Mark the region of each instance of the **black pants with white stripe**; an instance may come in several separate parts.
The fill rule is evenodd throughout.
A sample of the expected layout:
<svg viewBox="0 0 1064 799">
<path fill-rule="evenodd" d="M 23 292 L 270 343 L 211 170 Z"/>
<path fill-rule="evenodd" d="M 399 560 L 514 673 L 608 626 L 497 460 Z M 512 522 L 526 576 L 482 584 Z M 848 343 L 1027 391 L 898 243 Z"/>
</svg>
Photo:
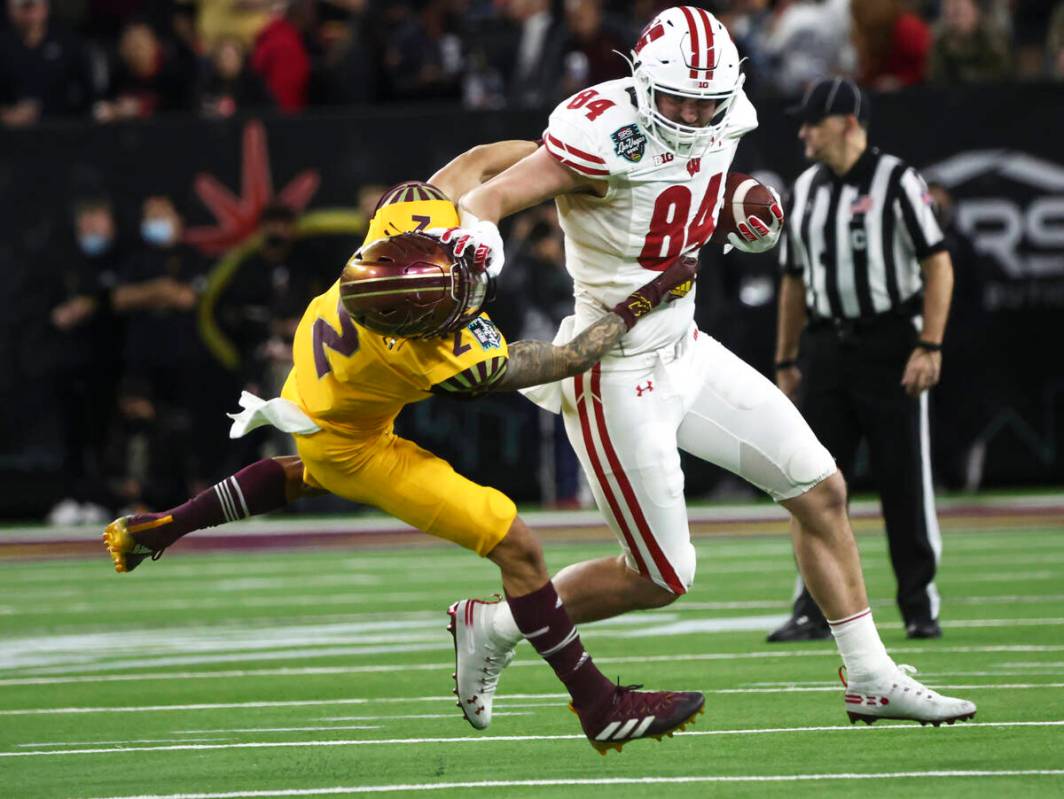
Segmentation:
<svg viewBox="0 0 1064 799">
<path fill-rule="evenodd" d="M 926 391 L 919 399 L 910 398 L 899 383 L 918 336 L 910 317 L 889 315 L 856 325 L 811 324 L 802 337 L 803 394 L 800 407 L 815 434 L 836 459 L 844 476 L 851 472 L 860 440 L 867 440 L 873 476 L 879 490 L 892 564 L 897 580 L 897 602 L 906 624 L 938 618 L 939 598 L 933 582 L 942 545 L 933 501 Z M 795 616 L 823 617 L 804 588 L 795 602 Z"/>
</svg>

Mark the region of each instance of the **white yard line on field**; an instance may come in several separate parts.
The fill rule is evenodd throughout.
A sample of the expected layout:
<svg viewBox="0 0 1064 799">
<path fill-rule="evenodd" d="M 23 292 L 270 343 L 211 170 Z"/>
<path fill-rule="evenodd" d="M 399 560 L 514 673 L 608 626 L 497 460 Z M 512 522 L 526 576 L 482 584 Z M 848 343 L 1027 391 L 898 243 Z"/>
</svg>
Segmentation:
<svg viewBox="0 0 1064 799">
<path fill-rule="evenodd" d="M 174 730 L 174 734 L 186 734 L 228 732 L 251 732 L 312 731 L 321 731 L 347 729 L 379 729 L 381 725 L 371 726 L 337 725 L 327 726 L 279 727 L 276 728 L 262 727 L 207 729 Z M 455 719 L 460 716 L 456 713 L 426 713 L 424 714 L 411 714 L 323 717 L 320 721 L 386 721 L 416 719 Z M 522 716 L 533 715 L 528 712 L 495 712 L 492 717 L 505 716 Z"/>
<path fill-rule="evenodd" d="M 258 728 L 220 729 L 188 731 L 175 730 L 174 733 L 183 737 L 171 738 L 90 741 L 42 742 L 21 743 L 16 746 L 21 749 L 66 747 L 79 747 L 112 745 L 119 744 L 124 745 L 142 743 L 160 743 L 183 744 L 195 742 L 209 742 L 232 741 L 234 736 L 200 738 L 184 736 L 184 732 L 209 733 L 235 732 L 250 733 L 290 732 L 342 730 L 379 730 L 381 725 L 336 725 L 331 726 L 262 727 Z M 445 714 L 450 718 L 455 718 L 456 714 Z"/>
<path fill-rule="evenodd" d="M 149 794 L 100 797 L 95 799 L 269 799 L 273 798 L 417 791 L 458 790 L 536 787 L 582 787 L 632 785 L 659 785 L 753 783 L 779 783 L 817 781 L 978 778 L 1007 777 L 1051 777 L 1064 775 L 1064 769 L 1029 769 L 1025 770 L 948 770 L 867 773 L 832 773 L 757 775 L 702 775 L 659 777 L 624 777 L 569 779 L 503 780 L 467 782 L 342 786 L 308 789 L 286 789 L 209 793 Z"/>
<path fill-rule="evenodd" d="M 62 715 L 72 714 L 178 712 L 225 709 L 297 707 L 340 705 L 362 705 L 378 703 L 453 702 L 453 697 L 438 695 L 437 696 L 403 697 L 347 698 L 312 700 L 259 701 L 231 703 L 203 703 L 179 705 L 130 706 L 78 706 L 51 708 L 28 708 L 0 710 L 0 716 Z M 1058 690 L 1064 688 L 1064 683 L 1038 683 L 939 684 L 934 687 L 940 690 Z M 806 686 L 764 689 L 758 688 L 702 689 L 705 694 L 742 694 L 828 692 L 841 691 L 839 686 Z M 509 699 L 568 699 L 568 694 L 543 693 L 539 694 L 509 694 Z"/>
<path fill-rule="evenodd" d="M 304 596 L 255 596 L 232 598 L 225 603 L 227 608 L 271 608 L 343 606 L 358 606 L 381 598 L 376 594 L 325 594 Z M 386 618 L 406 620 L 438 618 L 440 611 L 411 610 L 407 611 L 381 611 L 275 617 L 246 617 L 250 626 L 301 622 L 312 623 Z M 97 601 L 46 605 L 30 601 L 24 607 L 0 606 L 0 615 L 15 616 L 98 615 L 101 603 Z M 788 602 L 775 599 L 732 601 L 686 601 L 669 606 L 669 612 L 716 610 L 785 610 Z M 1064 602 L 1064 595 L 1026 596 L 950 597 L 951 605 L 1016 604 L 1040 604 Z M 220 606 L 215 599 L 138 601 L 138 608 L 142 613 L 165 611 L 216 609 Z M 434 603 L 439 595 L 436 591 L 408 594 L 411 601 Z M 894 607 L 893 601 L 884 599 L 869 602 L 873 609 Z"/>
<path fill-rule="evenodd" d="M 71 653 L 63 665 L 35 666 L 27 664 L 7 669 L 16 674 L 27 672 L 39 674 L 64 674 L 73 671 L 82 672 L 109 671 L 123 666 L 156 667 L 233 663 L 264 661 L 309 660 L 318 658 L 372 656 L 386 654 L 425 652 L 453 649 L 453 644 L 444 638 L 433 640 L 431 634 L 409 635 L 410 643 L 398 643 L 406 636 L 392 636 L 393 643 L 383 643 L 379 645 L 319 646 L 298 645 L 294 643 L 275 649 L 266 647 L 261 651 L 239 650 L 223 654 L 176 656 L 155 656 L 130 650 L 120 657 L 99 657 L 88 654 L 79 658 L 76 653 Z"/>
<path fill-rule="evenodd" d="M 65 635 L 15 637 L 7 639 L 0 655 L 0 667 L 13 672 L 32 670 L 35 677 L 51 674 L 113 670 L 119 662 L 134 662 L 141 668 L 216 663 L 377 654 L 445 649 L 452 644 L 438 631 L 442 623 L 438 620 L 382 621 L 283 626 L 264 628 L 239 629 L 229 625 L 178 629 L 118 631 Z M 585 636 L 588 641 L 610 638 L 651 638 L 736 632 L 759 632 L 769 630 L 786 619 L 786 614 L 681 619 L 677 614 L 624 616 L 588 630 Z M 1048 627 L 1064 625 L 1063 617 L 953 619 L 946 628 Z M 901 622 L 881 622 L 880 629 L 902 629 Z"/>
<path fill-rule="evenodd" d="M 113 744 L 162 743 L 213 742 L 231 740 L 229 737 L 181 738 L 136 739 L 89 741 L 43 742 L 31 742 L 18 744 L 18 748 L 39 748 L 73 746 L 97 746 Z"/>
<path fill-rule="evenodd" d="M 394 663 L 353 666 L 336 666 L 205 671 L 159 671 L 130 674 L 84 675 L 52 677 L 21 677 L 0 679 L 0 687 L 12 686 L 120 682 L 219 679 L 242 679 L 250 677 L 299 676 L 326 676 L 348 674 L 414 671 L 433 671 L 453 668 L 453 661 L 415 664 Z M 780 649 L 768 651 L 705 653 L 635 656 L 595 657 L 598 664 L 661 663 L 699 661 L 721 661 L 816 657 L 838 658 L 836 650 L 826 645 L 821 649 Z M 1064 651 L 1064 645 L 998 645 L 942 647 L 930 645 L 925 646 L 891 647 L 889 652 L 896 654 L 1032 653 Z M 530 658 L 516 660 L 508 667 L 542 667 L 542 660 Z M 323 654 L 320 650 L 313 652 L 302 650 L 302 658 Z M 451 648 L 450 643 L 424 649 Z M 70 670 L 83 671 L 90 669 L 74 666 Z M 114 664 L 101 664 L 100 668 L 108 667 L 115 668 Z"/>
<path fill-rule="evenodd" d="M 721 617 L 683 620 L 670 624 L 660 624 L 624 631 L 602 631 L 592 628 L 583 635 L 586 640 L 593 640 L 599 637 L 622 638 L 647 638 L 735 631 L 748 631 L 767 630 L 787 619 L 787 615 L 767 615 L 726 618 Z M 1064 618 L 1053 617 L 1049 618 L 1018 618 L 950 620 L 945 624 L 945 628 L 985 628 L 1035 626 L 1039 627 L 1064 625 Z M 876 622 L 879 629 L 895 630 L 905 628 L 901 622 Z"/>
<path fill-rule="evenodd" d="M 983 574 L 965 574 L 962 579 L 966 583 L 1013 583 L 1018 582 L 1022 583 L 1035 581 L 1056 580 L 1060 578 L 1060 570 L 1044 570 L 1040 571 L 1000 572 L 994 572 Z"/>
<path fill-rule="evenodd" d="M 0 667 L 9 670 L 32 670 L 35 675 L 69 672 L 75 666 L 85 670 L 110 670 L 117 661 L 128 660 L 144 666 L 174 665 L 181 663 L 320 656 L 324 653 L 341 654 L 369 653 L 380 646 L 411 645 L 445 648 L 452 646 L 441 630 L 446 626 L 443 613 L 438 616 L 404 620 L 382 619 L 340 621 L 296 624 L 287 620 L 273 626 L 226 623 L 182 627 L 142 628 L 61 634 L 10 636 L 0 651 Z M 599 624 L 600 635 L 615 628 L 666 624 L 679 618 L 675 613 L 627 614 Z"/>
<path fill-rule="evenodd" d="M 332 705 L 367 705 L 387 703 L 426 702 L 444 702 L 453 703 L 454 699 L 451 695 L 433 695 L 435 696 L 405 697 L 344 698 L 335 699 L 260 701 L 229 703 L 204 703 L 181 705 L 129 706 L 117 707 L 77 707 L 57 708 L 11 709 L 0 710 L 0 716 L 49 715 L 62 714 L 136 712 L 160 712 L 289 707 L 327 706 Z M 513 694 L 508 696 L 514 699 L 567 699 L 570 695 L 561 693 L 538 693 L 536 694 Z"/>
<path fill-rule="evenodd" d="M 16 752 L 0 752 L 0 758 L 25 757 L 48 757 L 64 755 L 80 755 L 159 751 L 195 751 L 233 749 L 323 747 L 379 745 L 463 744 L 531 741 L 553 741 L 586 739 L 585 735 L 575 734 L 557 735 L 477 736 L 422 738 L 360 739 L 265 742 L 247 742 L 228 744 L 182 744 L 159 746 Z M 837 732 L 853 733 L 859 730 L 865 732 L 907 732 L 927 730 L 920 725 L 903 723 L 877 726 L 834 725 L 782 728 L 763 728 L 720 730 L 704 730 L 681 732 L 676 736 L 734 736 Z M 1064 727 L 1064 721 L 1029 721 L 1025 722 L 970 722 L 939 729 L 976 731 L 985 728 Z"/>
<path fill-rule="evenodd" d="M 431 713 L 364 716 L 331 716 L 321 717 L 320 721 L 373 720 L 382 721 L 420 719 L 447 719 L 459 717 L 455 712 L 448 713 Z M 507 716 L 525 716 L 534 715 L 530 712 L 512 712 L 508 710 L 500 712 L 498 708 L 555 706 L 555 701 L 523 705 L 511 703 L 501 703 L 497 705 L 492 717 Z"/>
</svg>

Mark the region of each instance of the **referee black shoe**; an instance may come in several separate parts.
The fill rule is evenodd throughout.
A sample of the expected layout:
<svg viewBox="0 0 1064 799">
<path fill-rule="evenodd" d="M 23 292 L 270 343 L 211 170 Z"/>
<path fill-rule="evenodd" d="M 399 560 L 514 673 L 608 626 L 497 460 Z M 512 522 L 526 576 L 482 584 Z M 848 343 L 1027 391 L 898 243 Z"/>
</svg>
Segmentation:
<svg viewBox="0 0 1064 799">
<path fill-rule="evenodd" d="M 793 616 L 784 624 L 768 635 L 767 641 L 776 643 L 821 640 L 832 637 L 830 627 L 826 621 L 821 618 L 813 618 L 805 614 L 797 616 Z"/>
<path fill-rule="evenodd" d="M 931 620 L 927 621 L 916 621 L 908 623 L 906 627 L 906 637 L 909 639 L 936 639 L 942 637 L 942 630 L 937 620 Z"/>
</svg>

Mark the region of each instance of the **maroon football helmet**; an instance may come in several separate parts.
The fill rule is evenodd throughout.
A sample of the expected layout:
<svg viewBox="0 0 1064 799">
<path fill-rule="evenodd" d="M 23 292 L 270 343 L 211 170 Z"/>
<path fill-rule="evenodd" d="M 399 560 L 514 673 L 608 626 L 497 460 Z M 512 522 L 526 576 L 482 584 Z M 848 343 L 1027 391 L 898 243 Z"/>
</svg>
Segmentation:
<svg viewBox="0 0 1064 799">
<path fill-rule="evenodd" d="M 450 246 L 425 233 L 408 233 L 372 242 L 350 259 L 341 274 L 340 295 L 344 307 L 357 323 L 379 334 L 407 338 L 428 338 L 442 336 L 468 323 L 478 314 L 488 294 L 489 275 L 473 266 L 471 247 L 469 257 L 455 258 Z"/>
</svg>

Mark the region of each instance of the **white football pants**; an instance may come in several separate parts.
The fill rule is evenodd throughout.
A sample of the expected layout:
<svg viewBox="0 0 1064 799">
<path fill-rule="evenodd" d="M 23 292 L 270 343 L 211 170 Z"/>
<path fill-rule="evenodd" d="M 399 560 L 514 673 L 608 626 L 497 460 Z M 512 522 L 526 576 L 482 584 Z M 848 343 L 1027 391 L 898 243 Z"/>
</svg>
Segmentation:
<svg viewBox="0 0 1064 799">
<path fill-rule="evenodd" d="M 829 452 L 821 445 L 793 403 L 775 385 L 712 338 L 692 327 L 692 331 L 674 346 L 643 355 L 608 358 L 587 373 L 563 381 L 562 408 L 568 436 L 584 468 L 597 503 L 625 551 L 629 566 L 673 593 L 683 594 L 694 581 L 695 555 L 690 538 L 679 449 L 727 469 L 770 494 L 777 501 L 801 495 L 835 472 L 835 463 Z"/>
</svg>

